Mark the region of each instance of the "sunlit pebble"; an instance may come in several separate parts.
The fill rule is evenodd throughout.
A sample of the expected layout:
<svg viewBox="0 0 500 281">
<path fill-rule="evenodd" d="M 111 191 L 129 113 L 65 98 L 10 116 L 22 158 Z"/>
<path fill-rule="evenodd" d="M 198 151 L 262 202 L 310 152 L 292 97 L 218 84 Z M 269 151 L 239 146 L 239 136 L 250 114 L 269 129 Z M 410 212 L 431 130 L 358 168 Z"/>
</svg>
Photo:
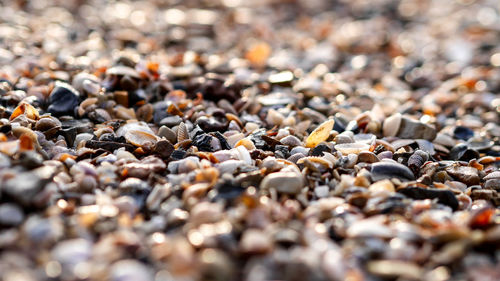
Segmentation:
<svg viewBox="0 0 500 281">
<path fill-rule="evenodd" d="M 431 116 L 427 115 L 423 115 L 420 119 L 421 122 L 424 123 L 429 123 L 431 120 Z"/>
<path fill-rule="evenodd" d="M 256 190 L 255 187 L 251 186 L 247 189 L 247 193 L 250 195 L 252 195 L 256 194 Z"/>
<path fill-rule="evenodd" d="M 230 222 L 226 221 L 221 221 L 215 225 L 215 230 L 217 234 L 223 234 L 230 233 L 232 230 L 232 226 Z"/>
<path fill-rule="evenodd" d="M 398 7 L 398 11 L 402 16 L 407 17 L 411 17 L 415 15 L 418 11 L 418 5 L 415 1 L 409 0 L 410 1 L 406 0 L 407 1 L 402 1 Z"/>
<path fill-rule="evenodd" d="M 360 55 L 353 57 L 351 60 L 351 67 L 354 69 L 360 69 L 366 66 L 367 60 L 366 56 L 362 55 Z"/>
<path fill-rule="evenodd" d="M 325 75 L 329 70 L 328 66 L 324 64 L 318 64 L 312 69 L 311 73 L 316 75 L 319 76 Z"/>
<path fill-rule="evenodd" d="M 200 224 L 199 230 L 203 237 L 207 237 L 214 236 L 216 230 L 213 224 L 202 224 L 201 226 Z"/>
<path fill-rule="evenodd" d="M 164 12 L 164 17 L 166 22 L 170 24 L 173 24 L 180 25 L 184 24 L 186 20 L 186 16 L 185 12 L 179 9 L 169 9 Z"/>
<path fill-rule="evenodd" d="M 332 83 L 340 79 L 340 75 L 337 73 L 326 73 L 323 78 L 325 82 L 330 83 Z"/>
<path fill-rule="evenodd" d="M 184 64 L 188 64 L 192 63 L 196 60 L 196 56 L 197 56 L 195 52 L 191 51 L 187 51 L 184 53 L 183 60 Z"/>
<path fill-rule="evenodd" d="M 317 233 L 324 234 L 327 232 L 327 229 L 325 225 L 321 223 L 317 223 L 319 224 L 316 224 L 314 228 Z"/>
<path fill-rule="evenodd" d="M 293 80 L 293 73 L 290 71 L 284 71 L 282 72 L 270 75 L 269 78 L 269 82 L 274 83 L 278 83 L 284 81 L 288 81 Z"/>
<path fill-rule="evenodd" d="M 404 67 L 406 63 L 406 59 L 402 56 L 398 56 L 393 59 L 393 63 L 394 67 L 400 69 Z"/>
<path fill-rule="evenodd" d="M 485 91 L 487 88 L 487 83 L 485 81 L 481 80 L 475 83 L 475 89 L 478 91 Z"/>
<path fill-rule="evenodd" d="M 62 268 L 59 262 L 55 261 L 50 261 L 46 264 L 45 269 L 45 271 L 46 275 L 50 278 L 54 278 L 58 277 L 61 273 L 62 272 Z"/>
<path fill-rule="evenodd" d="M 122 19 L 127 19 L 129 16 L 132 9 L 129 5 L 125 3 L 119 2 L 114 5 L 114 11 L 113 15 L 117 18 Z"/>
<path fill-rule="evenodd" d="M 478 12 L 476 18 L 479 23 L 485 26 L 488 26 L 494 24 L 497 20 L 497 15 L 495 10 L 489 7 L 483 7 L 485 8 L 481 8 Z"/>
<path fill-rule="evenodd" d="M 428 273 L 425 279 L 428 280 L 441 281 L 450 280 L 450 274 L 448 268 L 444 266 L 440 266 L 436 268 Z"/>
<path fill-rule="evenodd" d="M 90 265 L 88 262 L 81 262 L 75 265 L 73 272 L 76 277 L 83 280 L 89 278 L 91 270 Z"/>
<path fill-rule="evenodd" d="M 335 98 L 337 102 L 337 103 L 341 103 L 344 102 L 346 98 L 345 95 L 339 94 L 341 95 L 337 95 Z"/>
<path fill-rule="evenodd" d="M 226 6 L 227 7 L 237 7 L 241 5 L 243 1 L 241 0 L 222 0 L 222 4 Z"/>
<path fill-rule="evenodd" d="M 67 201 L 63 200 L 65 199 L 60 199 L 57 201 L 57 205 L 60 209 L 64 209 L 67 208 L 68 204 Z"/>
<path fill-rule="evenodd" d="M 10 270 L 4 273 L 5 272 L 1 272 L 2 274 L 3 279 L 0 280 L 7 281 L 29 281 L 34 280 L 28 273 L 19 271 L 14 269 L 15 270 Z"/>
<path fill-rule="evenodd" d="M 500 66 L 500 53 L 496 53 L 492 55 L 490 59 L 490 62 L 493 66 L 498 67 Z"/>
<path fill-rule="evenodd" d="M 186 35 L 186 32 L 184 28 L 180 27 L 176 27 L 172 29 L 170 34 L 172 39 L 175 40 L 179 40 L 183 39 Z"/>
<path fill-rule="evenodd" d="M 164 234 L 162 233 L 156 232 L 151 235 L 153 236 L 151 236 L 154 243 L 161 244 L 165 242 L 166 240 L 166 238 Z"/>
<path fill-rule="evenodd" d="M 105 217 L 115 217 L 119 212 L 118 208 L 112 205 L 105 205 L 101 207 L 100 211 L 100 215 L 104 216 Z"/>
<path fill-rule="evenodd" d="M 154 281 L 170 281 L 174 280 L 171 274 L 166 270 L 161 270 L 156 273 Z"/>
<path fill-rule="evenodd" d="M 251 23 L 253 18 L 252 14 L 252 10 L 248 8 L 241 8 L 243 7 L 235 9 L 235 15 L 234 13 L 235 22 L 239 24 L 249 24 Z"/>
<path fill-rule="evenodd" d="M 212 24 L 216 21 L 218 16 L 216 12 L 210 10 L 198 9 L 190 9 L 188 13 L 188 17 L 192 23 L 200 24 L 204 25 L 208 25 Z"/>
<path fill-rule="evenodd" d="M 192 231 L 189 231 L 187 236 L 189 241 L 193 246 L 197 246 L 197 247 L 203 244 L 204 240 L 204 238 L 202 234 L 199 231 L 195 230 L 190 230 Z"/>
<path fill-rule="evenodd" d="M 135 10 L 137 11 L 132 12 L 130 16 L 130 19 L 133 25 L 138 26 L 144 25 L 146 22 L 146 16 L 145 12 L 140 10 Z"/>
<path fill-rule="evenodd" d="M 451 62 L 447 64 L 446 63 L 445 69 L 448 74 L 456 74 L 460 72 L 462 66 L 457 62 Z"/>
<path fill-rule="evenodd" d="M 203 262 L 208 264 L 213 262 L 216 260 L 217 252 L 213 249 L 205 249 L 201 254 L 201 259 Z"/>
</svg>

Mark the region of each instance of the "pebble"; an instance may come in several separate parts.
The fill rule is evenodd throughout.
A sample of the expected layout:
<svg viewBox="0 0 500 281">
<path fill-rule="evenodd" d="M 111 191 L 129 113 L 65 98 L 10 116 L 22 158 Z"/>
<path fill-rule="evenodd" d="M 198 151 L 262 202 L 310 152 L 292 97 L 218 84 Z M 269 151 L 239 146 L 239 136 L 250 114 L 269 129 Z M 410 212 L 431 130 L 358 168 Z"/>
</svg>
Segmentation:
<svg viewBox="0 0 500 281">
<path fill-rule="evenodd" d="M 449 190 L 444 190 L 432 188 L 426 188 L 428 189 L 417 187 L 409 187 L 403 188 L 398 190 L 398 192 L 404 194 L 404 195 L 413 199 L 423 200 L 424 199 L 437 199 L 439 203 L 449 206 L 455 211 L 458 207 L 458 201 L 453 192 Z"/>
<path fill-rule="evenodd" d="M 302 175 L 292 172 L 278 172 L 276 173 L 272 173 L 266 176 L 262 181 L 260 185 L 260 189 L 274 189 L 281 193 L 292 194 L 298 194 L 301 190 L 304 185 L 304 180 Z"/>
<path fill-rule="evenodd" d="M 305 145 L 306 147 L 311 148 L 315 147 L 320 143 L 327 140 L 334 125 L 334 120 L 328 120 L 318 126 L 307 138 L 305 141 Z"/>
<path fill-rule="evenodd" d="M 153 276 L 148 268 L 143 264 L 135 260 L 120 260 L 112 265 L 110 269 L 110 280 L 115 281 L 144 281 L 153 280 Z"/>
<path fill-rule="evenodd" d="M 74 115 L 75 110 L 78 106 L 80 95 L 75 89 L 68 84 L 61 82 L 57 81 L 54 88 L 49 96 L 49 102 L 50 104 L 47 110 L 51 113 L 56 116 L 67 115 Z"/>
<path fill-rule="evenodd" d="M 370 261 L 367 265 L 367 270 L 372 274 L 379 276 L 383 278 L 403 278 L 409 280 L 418 280 L 421 278 L 423 270 L 415 263 L 402 261 L 388 260 L 376 260 Z"/>
<path fill-rule="evenodd" d="M 475 185 L 480 183 L 480 179 L 478 174 L 478 170 L 472 167 L 458 166 L 452 166 L 447 168 L 446 167 L 446 172 L 453 177 L 469 186 L 471 185 Z"/>
<path fill-rule="evenodd" d="M 371 167 L 371 176 L 373 181 L 378 181 L 384 179 L 398 178 L 403 181 L 411 181 L 415 179 L 413 172 L 407 167 L 401 164 L 394 162 L 385 162 L 381 162 L 373 163 Z"/>
<path fill-rule="evenodd" d="M 272 241 L 269 236 L 264 232 L 260 230 L 256 229 L 250 229 L 245 231 L 241 239 L 240 246 L 241 252 L 245 254 L 263 254 L 269 252 L 272 248 Z"/>
<path fill-rule="evenodd" d="M 24 214 L 21 208 L 15 204 L 9 203 L 5 203 L 0 205 L 0 225 L 7 226 L 15 226 L 19 225 L 23 222 L 24 218 Z"/>
<path fill-rule="evenodd" d="M 425 139 L 431 141 L 435 139 L 437 134 L 435 129 L 429 125 L 421 123 L 417 121 L 411 119 L 398 113 L 389 117 L 384 121 L 383 128 L 383 135 L 386 137 L 395 136 L 404 139 Z"/>
</svg>

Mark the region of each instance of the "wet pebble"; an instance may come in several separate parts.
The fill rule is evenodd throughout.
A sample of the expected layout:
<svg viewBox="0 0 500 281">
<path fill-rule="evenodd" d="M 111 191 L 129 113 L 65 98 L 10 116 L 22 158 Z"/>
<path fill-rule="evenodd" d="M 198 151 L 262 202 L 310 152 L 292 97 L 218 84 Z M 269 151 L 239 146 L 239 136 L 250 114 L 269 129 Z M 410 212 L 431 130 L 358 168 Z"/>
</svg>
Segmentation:
<svg viewBox="0 0 500 281">
<path fill-rule="evenodd" d="M 282 193 L 291 194 L 295 194 L 299 193 L 304 185 L 304 180 L 302 175 L 292 172 L 278 172 L 276 173 L 272 173 L 266 176 L 262 181 L 260 185 L 260 189 L 274 189 Z"/>
<path fill-rule="evenodd" d="M 80 95 L 75 89 L 68 84 L 61 82 L 56 82 L 55 86 L 50 94 L 49 99 L 49 106 L 47 110 L 51 113 L 56 116 L 67 115 L 74 115 L 75 110 L 78 106 Z"/>
<path fill-rule="evenodd" d="M 403 181 L 410 181 L 415 179 L 413 172 L 407 167 L 403 165 L 396 162 L 390 161 L 383 161 L 372 164 L 371 169 L 371 176 L 374 181 L 378 181 L 384 179 L 397 178 Z"/>
</svg>

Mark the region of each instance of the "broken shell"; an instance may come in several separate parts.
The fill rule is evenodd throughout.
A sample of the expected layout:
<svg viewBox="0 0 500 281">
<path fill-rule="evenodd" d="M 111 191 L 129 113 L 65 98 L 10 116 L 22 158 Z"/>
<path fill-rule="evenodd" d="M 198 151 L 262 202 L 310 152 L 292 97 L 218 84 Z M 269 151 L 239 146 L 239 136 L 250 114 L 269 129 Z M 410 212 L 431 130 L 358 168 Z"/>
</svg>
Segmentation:
<svg viewBox="0 0 500 281">
<path fill-rule="evenodd" d="M 126 132 L 124 136 L 127 141 L 132 144 L 136 146 L 143 147 L 150 147 L 154 145 L 159 139 L 158 137 L 152 134 L 145 132 L 137 130 L 130 130 Z"/>
<path fill-rule="evenodd" d="M 178 127 L 177 130 L 177 142 L 182 142 L 182 141 L 190 139 L 188 131 L 185 123 L 183 122 L 181 122 Z"/>
<path fill-rule="evenodd" d="M 256 149 L 255 145 L 254 144 L 249 138 L 244 138 L 240 140 L 234 145 L 234 147 L 243 146 L 248 150 L 250 151 Z"/>
<path fill-rule="evenodd" d="M 14 110 L 11 115 L 9 119 L 9 120 L 13 120 L 14 119 L 20 115 L 24 114 L 26 117 L 32 120 L 38 120 L 39 118 L 39 114 L 37 110 L 31 105 L 25 102 L 21 102 Z"/>
<path fill-rule="evenodd" d="M 362 143 L 346 143 L 342 144 L 338 144 L 334 146 L 335 149 L 345 155 L 352 154 L 358 154 L 364 151 L 369 151 L 370 147 L 370 145 Z"/>
</svg>

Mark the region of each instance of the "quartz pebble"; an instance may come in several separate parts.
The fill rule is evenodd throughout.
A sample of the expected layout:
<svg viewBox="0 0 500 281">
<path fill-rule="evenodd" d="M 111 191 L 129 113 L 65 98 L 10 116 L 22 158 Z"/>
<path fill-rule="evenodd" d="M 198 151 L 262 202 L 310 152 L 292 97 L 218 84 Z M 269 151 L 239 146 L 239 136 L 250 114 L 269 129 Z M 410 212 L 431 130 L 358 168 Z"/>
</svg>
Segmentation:
<svg viewBox="0 0 500 281">
<path fill-rule="evenodd" d="M 274 189 L 280 192 L 288 194 L 295 194 L 299 193 L 301 189 L 304 185 L 303 177 L 299 174 L 292 172 L 279 172 L 275 173 L 272 173 L 266 176 L 262 181 L 259 188 L 266 189 Z"/>
</svg>

